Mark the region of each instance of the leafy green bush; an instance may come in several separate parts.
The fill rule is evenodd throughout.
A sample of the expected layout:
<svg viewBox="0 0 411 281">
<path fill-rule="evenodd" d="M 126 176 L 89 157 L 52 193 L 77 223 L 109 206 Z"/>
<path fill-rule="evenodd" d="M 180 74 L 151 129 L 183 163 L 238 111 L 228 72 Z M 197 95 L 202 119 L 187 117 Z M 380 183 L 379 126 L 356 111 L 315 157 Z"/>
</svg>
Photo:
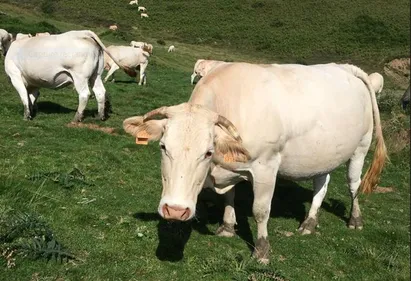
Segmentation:
<svg viewBox="0 0 411 281">
<path fill-rule="evenodd" d="M 56 0 L 45 0 L 41 3 L 40 7 L 41 11 L 46 14 L 50 15 L 53 14 L 56 9 L 55 4 Z"/>
<path fill-rule="evenodd" d="M 41 21 L 36 23 L 30 24 L 25 23 L 20 18 L 13 17 L 6 15 L 0 15 L 0 26 L 5 29 L 9 32 L 13 34 L 22 33 L 29 33 L 33 35 L 38 32 L 48 32 L 54 34 L 60 33 L 61 32 L 58 28 L 51 24 L 45 21 Z"/>
<path fill-rule="evenodd" d="M 166 45 L 166 42 L 164 40 L 160 39 L 159 38 L 156 42 L 160 45 Z"/>
</svg>

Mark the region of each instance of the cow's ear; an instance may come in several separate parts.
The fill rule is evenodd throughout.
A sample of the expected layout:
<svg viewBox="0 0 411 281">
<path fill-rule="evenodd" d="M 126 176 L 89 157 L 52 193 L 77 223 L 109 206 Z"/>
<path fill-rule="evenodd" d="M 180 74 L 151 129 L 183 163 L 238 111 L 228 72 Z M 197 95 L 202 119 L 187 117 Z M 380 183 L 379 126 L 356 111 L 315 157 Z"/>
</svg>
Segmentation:
<svg viewBox="0 0 411 281">
<path fill-rule="evenodd" d="M 152 120 L 143 122 L 143 116 L 137 116 L 128 118 L 123 121 L 123 127 L 125 131 L 136 138 L 136 143 L 139 144 L 147 145 L 149 141 L 155 141 L 159 140 L 162 136 L 164 131 L 164 127 L 167 123 L 167 119 L 156 120 Z"/>
<path fill-rule="evenodd" d="M 215 153 L 219 156 L 226 162 L 241 162 L 245 163 L 249 161 L 250 157 L 249 153 L 245 147 L 238 141 L 234 139 L 229 135 L 222 130 L 219 126 L 216 126 L 215 133 L 214 145 Z"/>
</svg>

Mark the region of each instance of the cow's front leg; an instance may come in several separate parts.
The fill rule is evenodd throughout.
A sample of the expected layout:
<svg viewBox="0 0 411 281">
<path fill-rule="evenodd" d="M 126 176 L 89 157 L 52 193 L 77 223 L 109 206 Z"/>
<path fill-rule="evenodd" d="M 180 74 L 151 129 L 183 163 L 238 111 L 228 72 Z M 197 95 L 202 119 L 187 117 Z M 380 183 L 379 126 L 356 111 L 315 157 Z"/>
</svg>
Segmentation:
<svg viewBox="0 0 411 281">
<path fill-rule="evenodd" d="M 257 258 L 260 263 L 267 264 L 269 263 L 269 259 L 270 245 L 268 239 L 268 234 L 267 227 L 270 214 L 272 197 L 274 193 L 276 176 L 279 167 L 276 167 L 259 165 L 255 170 L 254 167 L 252 172 L 253 176 L 253 189 L 254 193 L 253 212 L 254 217 L 257 223 L 257 240 L 255 244 L 255 249 L 253 255 Z"/>
<path fill-rule="evenodd" d="M 234 205 L 235 192 L 234 187 L 227 192 L 223 195 L 225 200 L 225 207 L 223 220 L 223 224 L 216 230 L 216 234 L 219 236 L 226 237 L 233 237 L 235 234 L 235 230 L 234 228 L 236 224 L 236 219 Z"/>
</svg>

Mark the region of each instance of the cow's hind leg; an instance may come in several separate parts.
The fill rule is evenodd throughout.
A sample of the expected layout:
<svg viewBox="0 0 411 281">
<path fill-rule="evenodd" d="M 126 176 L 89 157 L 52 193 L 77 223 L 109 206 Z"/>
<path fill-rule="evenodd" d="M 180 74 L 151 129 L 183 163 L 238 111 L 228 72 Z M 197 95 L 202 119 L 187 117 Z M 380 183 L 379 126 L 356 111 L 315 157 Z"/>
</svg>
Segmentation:
<svg viewBox="0 0 411 281">
<path fill-rule="evenodd" d="M 361 213 L 358 201 L 358 189 L 360 185 L 361 181 L 361 175 L 364 163 L 364 160 L 369 148 L 371 142 L 372 136 L 372 130 L 371 133 L 364 137 L 364 139 L 360 145 L 356 150 L 353 155 L 350 159 L 347 165 L 347 179 L 352 200 L 351 213 L 348 225 L 350 229 L 362 229 L 363 225 Z"/>
<path fill-rule="evenodd" d="M 29 94 L 31 110 L 32 114 L 34 115 L 36 114 L 38 109 L 37 102 L 38 98 L 40 95 L 39 89 L 35 88 L 37 89 L 29 89 Z"/>
<path fill-rule="evenodd" d="M 27 120 L 31 120 L 32 118 L 30 106 L 29 101 L 29 97 L 28 92 L 23 82 L 20 77 L 14 78 L 12 77 L 10 78 L 13 85 L 19 94 L 20 97 L 24 107 L 24 119 Z"/>
<path fill-rule="evenodd" d="M 92 91 L 94 92 L 97 102 L 98 106 L 98 113 L 99 117 L 103 122 L 106 118 L 106 113 L 105 109 L 106 101 L 106 91 L 104 86 L 100 75 L 96 75 L 96 76 L 92 78 L 91 83 L 92 87 Z"/>
<path fill-rule="evenodd" d="M 140 79 L 138 84 L 141 85 L 146 85 L 146 75 L 145 71 L 147 67 L 148 63 L 143 63 L 145 64 L 140 64 Z"/>
<path fill-rule="evenodd" d="M 83 120 L 84 114 L 84 110 L 87 104 L 90 93 L 88 85 L 88 79 L 80 78 L 73 77 L 75 88 L 79 95 L 79 103 L 78 108 L 73 121 L 76 122 L 80 122 Z"/>
<path fill-rule="evenodd" d="M 314 232 L 318 224 L 318 212 L 320 208 L 327 191 L 328 185 L 330 178 L 330 174 L 318 176 L 313 179 L 314 193 L 313 199 L 309 213 L 307 217 L 304 221 L 299 228 L 299 231 L 303 234 L 310 234 Z"/>
<path fill-rule="evenodd" d="M 225 203 L 225 207 L 223 220 L 223 224 L 216 230 L 216 234 L 219 236 L 226 237 L 232 237 L 235 235 L 235 231 L 234 227 L 236 223 L 236 218 L 234 206 L 235 190 L 236 189 L 232 188 L 229 191 L 224 194 Z"/>
<path fill-rule="evenodd" d="M 119 66 L 117 64 L 113 63 L 113 64 L 109 70 L 104 80 L 104 84 L 105 83 L 108 81 L 109 77 L 113 75 L 113 79 L 112 80 L 114 83 L 114 72 L 118 70 L 119 68 Z"/>
</svg>

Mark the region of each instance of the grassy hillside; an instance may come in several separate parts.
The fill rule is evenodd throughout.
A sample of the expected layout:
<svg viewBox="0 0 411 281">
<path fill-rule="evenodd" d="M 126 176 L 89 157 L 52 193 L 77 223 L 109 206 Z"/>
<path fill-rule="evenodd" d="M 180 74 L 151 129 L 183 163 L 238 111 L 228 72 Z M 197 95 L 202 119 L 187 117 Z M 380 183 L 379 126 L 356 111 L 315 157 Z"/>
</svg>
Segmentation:
<svg viewBox="0 0 411 281">
<path fill-rule="evenodd" d="M 317 1 L 245 0 L 175 0 L 171 1 L 159 0 L 142 0 L 138 3 L 147 8 L 150 18 L 141 20 L 136 6 L 130 6 L 127 0 L 84 1 L 78 0 L 2 0 L 25 8 L 34 10 L 52 19 L 77 23 L 90 28 L 100 27 L 106 29 L 110 24 L 118 23 L 120 36 L 127 41 L 132 39 L 163 40 L 167 43 L 172 42 L 187 43 L 195 45 L 208 45 L 217 48 L 227 48 L 233 51 L 243 53 L 253 53 L 253 57 L 290 62 L 309 63 L 331 61 L 351 61 L 355 63 L 365 63 L 372 67 L 380 66 L 385 61 L 394 57 L 409 55 L 410 35 L 410 2 L 406 0 L 385 1 L 381 0 L 374 1 L 362 0 L 353 2 L 348 0 L 321 0 Z"/>
<path fill-rule="evenodd" d="M 38 115 L 30 122 L 22 120 L 22 103 L 1 66 L 0 69 L 0 280 L 15 281 L 94 281 L 231 280 L 235 281 L 384 280 L 409 280 L 410 268 L 410 185 L 410 129 L 409 111 L 402 111 L 398 102 L 402 92 L 387 77 L 384 89 L 378 100 L 383 122 L 383 129 L 391 161 L 385 167 L 380 183 L 386 192 L 359 196 L 365 225 L 363 231 L 350 231 L 346 226 L 350 210 L 350 200 L 345 179 L 345 166 L 332 173 L 327 195 L 321 208 L 319 218 L 321 226 L 314 235 L 301 236 L 296 230 L 308 212 L 312 197 L 311 181 L 300 182 L 278 181 L 273 201 L 268 230 L 272 251 L 270 266 L 259 265 L 250 256 L 256 235 L 256 225 L 251 212 L 253 195 L 250 185 L 240 184 L 236 188 L 237 235 L 229 240 L 213 235 L 223 217 L 222 197 L 206 191 L 200 195 L 197 219 L 187 224 L 169 223 L 158 218 L 157 209 L 161 194 L 160 153 L 157 142 L 144 146 L 136 146 L 132 137 L 123 132 L 121 125 L 124 118 L 143 114 L 153 108 L 186 102 L 193 88 L 189 83 L 193 64 L 197 58 L 214 58 L 235 61 L 265 62 L 279 60 L 305 63 L 334 60 L 355 62 L 367 71 L 382 71 L 383 62 L 393 57 L 409 55 L 409 1 L 279 1 L 227 1 L 186 1 L 138 0 L 148 11 L 150 18 L 142 23 L 135 8 L 128 7 L 128 0 L 83 1 L 75 0 L 42 1 L 34 0 L 0 1 L 0 27 L 15 32 L 61 31 L 89 28 L 97 32 L 106 44 L 127 44 L 130 39 L 144 39 L 154 43 L 154 52 L 147 69 L 147 86 L 139 87 L 124 73 L 116 72 L 116 83 L 104 84 L 112 100 L 113 112 L 106 122 L 95 120 L 96 100 L 89 100 L 83 124 L 108 129 L 109 133 L 85 128 L 68 127 L 78 105 L 78 94 L 70 87 L 58 90 L 41 89 Z M 44 258 L 64 257 L 69 251 L 76 259 L 61 263 Z M 107 32 L 107 25 L 116 22 L 121 26 L 119 32 Z M 165 47 L 172 43 L 177 47 L 176 53 L 167 53 Z M 372 156 L 370 152 L 365 162 L 368 167 Z"/>
</svg>

